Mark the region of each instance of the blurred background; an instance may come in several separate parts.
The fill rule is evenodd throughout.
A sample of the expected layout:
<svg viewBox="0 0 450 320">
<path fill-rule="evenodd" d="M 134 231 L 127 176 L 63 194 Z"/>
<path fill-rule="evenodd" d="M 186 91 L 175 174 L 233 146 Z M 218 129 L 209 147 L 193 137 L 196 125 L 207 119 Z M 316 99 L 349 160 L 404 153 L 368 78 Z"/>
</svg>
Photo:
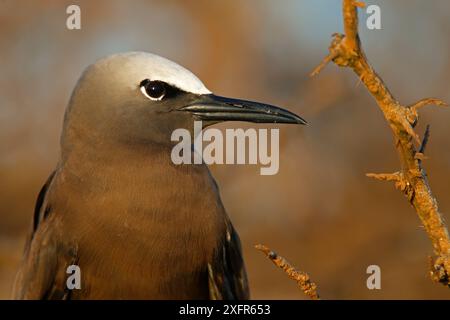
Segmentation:
<svg viewBox="0 0 450 320">
<path fill-rule="evenodd" d="M 306 299 L 296 284 L 252 246 L 258 243 L 267 244 L 298 268 L 308 272 L 325 299 L 419 299 L 423 298 L 450 299 L 450 290 L 429 281 L 427 257 L 432 253 L 432 247 L 415 212 L 403 195 L 389 183 L 376 181 L 365 177 L 366 172 L 394 172 L 399 166 L 390 131 L 380 111 L 356 76 L 349 70 L 330 65 L 317 77 L 311 79 L 308 75 L 326 54 L 332 32 L 342 32 L 341 1 L 336 0 L 122 1 L 26 1 L 0 0 L 0 298 L 8 298 L 30 224 L 36 195 L 58 160 L 60 134 L 64 110 L 76 81 L 85 67 L 102 56 L 122 51 L 141 50 L 156 53 L 179 63 L 196 73 L 211 91 L 221 95 L 258 100 L 286 107 L 307 119 L 310 124 L 306 127 L 280 126 L 280 170 L 276 176 L 260 176 L 258 166 L 227 165 L 210 167 L 220 187 L 224 204 L 241 237 L 253 299 Z M 369 31 L 365 26 L 366 12 L 360 11 L 362 42 L 369 60 L 397 98 L 405 105 L 430 96 L 450 101 L 450 1 L 397 0 L 393 1 L 365 1 L 381 7 L 382 30 Z M 427 106 L 422 112 L 417 132 L 422 135 L 426 125 L 431 123 L 431 135 L 425 163 L 431 186 L 445 218 L 450 221 L 450 109 Z M 66 9 L 71 3 L 81 6 L 81 30 L 68 30 Z M 381 267 L 381 290 L 368 290 L 366 268 L 373 263 Z M 232 124 L 221 124 L 220 128 L 230 128 Z M 233 126 L 246 127 L 250 125 L 240 123 Z"/>
</svg>

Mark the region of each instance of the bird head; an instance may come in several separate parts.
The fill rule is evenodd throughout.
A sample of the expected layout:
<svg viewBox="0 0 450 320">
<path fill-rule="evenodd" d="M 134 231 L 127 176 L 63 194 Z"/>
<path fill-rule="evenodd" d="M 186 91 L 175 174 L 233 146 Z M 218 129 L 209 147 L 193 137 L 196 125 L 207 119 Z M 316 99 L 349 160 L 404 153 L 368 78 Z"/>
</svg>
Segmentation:
<svg viewBox="0 0 450 320">
<path fill-rule="evenodd" d="M 222 97 L 214 94 L 190 71 L 171 61 L 153 54 L 141 52 L 130 52 L 112 55 L 99 60 L 87 68 L 78 82 L 70 101 L 66 114 L 62 140 L 70 140 L 70 136 L 76 135 L 78 139 L 89 139 L 95 143 L 99 141 L 119 141 L 127 143 L 143 143 L 147 142 L 170 143 L 170 136 L 175 129 L 184 128 L 192 132 L 194 120 L 201 120 L 204 127 L 223 121 L 243 121 L 259 123 L 275 123 L 306 124 L 305 120 L 293 113 L 281 108 L 263 103 Z"/>
</svg>

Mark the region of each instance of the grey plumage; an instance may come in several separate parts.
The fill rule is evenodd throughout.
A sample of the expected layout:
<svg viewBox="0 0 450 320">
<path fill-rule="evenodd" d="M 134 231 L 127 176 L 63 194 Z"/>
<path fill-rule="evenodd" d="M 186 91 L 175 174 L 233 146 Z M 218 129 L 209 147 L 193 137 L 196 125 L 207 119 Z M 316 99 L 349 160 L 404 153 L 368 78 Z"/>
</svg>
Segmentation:
<svg viewBox="0 0 450 320">
<path fill-rule="evenodd" d="M 187 128 L 192 131 L 193 119 L 203 119 L 208 126 L 221 120 L 213 110 L 223 107 L 222 120 L 243 120 L 259 122 L 303 123 L 302 119 L 284 110 L 271 106 L 236 100 L 225 101 L 211 94 L 193 74 L 174 63 L 154 55 L 143 53 L 126 53 L 105 58 L 87 68 L 74 90 L 66 112 L 61 140 L 61 157 L 56 168 L 43 187 L 37 199 L 32 230 L 14 286 L 13 297 L 17 299 L 248 299 L 249 292 L 239 239 L 223 207 L 216 184 L 206 165 L 174 165 L 170 157 L 172 145 L 170 134 L 176 128 Z M 73 263 L 81 267 L 81 290 L 68 290 L 66 286 L 66 267 Z M 150 81 L 160 81 L 164 87 L 164 97 L 155 101 L 141 90 Z"/>
</svg>

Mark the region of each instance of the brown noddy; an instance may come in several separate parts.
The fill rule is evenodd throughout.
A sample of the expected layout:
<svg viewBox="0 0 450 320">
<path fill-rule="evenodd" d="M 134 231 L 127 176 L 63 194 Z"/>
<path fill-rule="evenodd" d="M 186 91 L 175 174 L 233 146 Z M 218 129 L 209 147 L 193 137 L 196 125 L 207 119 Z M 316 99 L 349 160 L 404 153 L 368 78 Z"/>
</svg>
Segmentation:
<svg viewBox="0 0 450 320">
<path fill-rule="evenodd" d="M 291 112 L 271 105 L 217 96 L 211 93 L 194 74 L 173 62 L 153 54 L 138 52 L 128 52 L 103 58 L 86 69 L 74 89 L 65 114 L 61 143 L 60 160 L 37 197 L 32 228 L 14 286 L 13 295 L 14 299 L 249 299 L 249 291 L 239 238 L 223 207 L 216 184 L 205 164 L 191 164 L 175 165 L 171 160 L 171 133 L 178 128 L 188 128 L 191 132 L 193 120 L 202 120 L 205 126 L 223 121 L 246 121 L 264 123 L 284 123 L 305 124 L 304 120 Z M 67 284 L 68 268 L 72 265 L 79 266 L 81 289 L 69 289 Z"/>
</svg>

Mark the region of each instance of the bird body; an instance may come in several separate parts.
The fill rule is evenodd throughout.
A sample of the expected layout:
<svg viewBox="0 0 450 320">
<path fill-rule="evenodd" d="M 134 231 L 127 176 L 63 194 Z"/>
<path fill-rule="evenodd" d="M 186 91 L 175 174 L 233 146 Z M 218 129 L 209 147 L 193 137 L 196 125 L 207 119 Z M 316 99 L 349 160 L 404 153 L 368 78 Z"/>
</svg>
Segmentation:
<svg viewBox="0 0 450 320">
<path fill-rule="evenodd" d="M 187 164 L 175 165 L 171 160 L 171 131 L 179 127 L 190 127 L 194 119 L 200 118 L 214 124 L 220 119 L 211 113 L 221 104 L 224 121 L 236 115 L 236 99 L 226 104 L 221 100 L 212 106 L 213 95 L 193 74 L 169 60 L 148 53 L 125 53 L 102 59 L 87 69 L 77 84 L 66 112 L 61 140 L 61 156 L 56 169 L 42 189 L 37 199 L 33 227 L 15 283 L 13 296 L 18 299 L 247 299 L 249 295 L 247 280 L 239 239 L 223 207 L 216 184 L 205 164 Z M 81 288 L 70 290 L 67 286 L 67 268 L 71 265 L 78 265 L 81 271 Z M 288 113 L 272 113 L 274 118 L 299 123 L 301 118 Z M 252 109 L 256 118 L 265 111 Z"/>
</svg>

